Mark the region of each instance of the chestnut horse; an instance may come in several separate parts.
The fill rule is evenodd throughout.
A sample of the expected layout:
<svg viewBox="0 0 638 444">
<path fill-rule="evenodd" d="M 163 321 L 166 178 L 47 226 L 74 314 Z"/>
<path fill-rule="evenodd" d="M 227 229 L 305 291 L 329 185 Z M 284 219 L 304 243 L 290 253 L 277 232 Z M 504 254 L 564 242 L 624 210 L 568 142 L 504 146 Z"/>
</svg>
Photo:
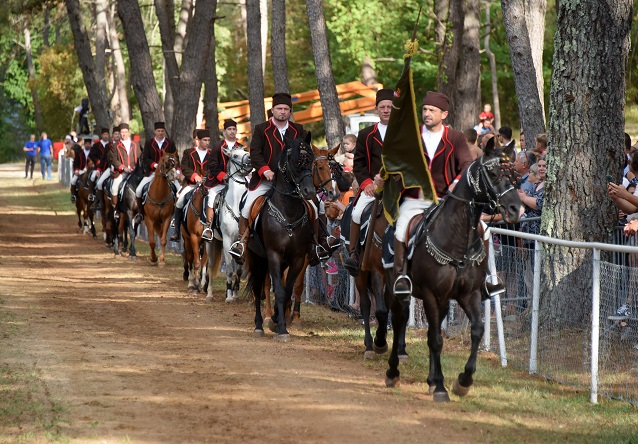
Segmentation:
<svg viewBox="0 0 638 444">
<path fill-rule="evenodd" d="M 410 262 L 413 290 L 412 295 L 422 301 L 428 323 L 429 369 L 428 379 L 429 391 L 435 402 L 449 401 L 449 395 L 445 387 L 440 358 L 443 344 L 441 325 L 447 314 L 451 298 L 456 300 L 467 316 L 471 325 L 471 353 L 463 371 L 454 381 L 452 391 L 459 396 L 465 396 L 473 383 L 479 344 L 484 332 L 484 327 L 481 317 L 482 290 L 485 285 L 487 260 L 481 235 L 477 229 L 483 205 L 499 210 L 508 223 L 518 222 L 521 203 L 517 190 L 517 175 L 510 162 L 511 148 L 495 148 L 493 143 L 488 142 L 483 155 L 474 161 L 465 171 L 453 190 L 431 214 L 428 221 L 416 234 L 414 252 Z M 386 373 L 386 386 L 395 387 L 400 381 L 398 346 L 399 335 L 394 335 L 393 348 L 388 361 L 389 367 Z M 410 300 L 394 298 L 391 305 L 393 330 L 398 331 L 405 328 L 407 321 L 404 308 Z M 392 277 L 392 271 L 388 271 L 388 282 Z"/>
<path fill-rule="evenodd" d="M 155 250 L 156 245 L 155 234 L 159 236 L 161 246 L 159 260 L 159 265 L 165 265 L 165 252 L 167 241 L 167 235 L 170 225 L 170 221 L 174 212 L 175 196 L 171 187 L 170 183 L 174 181 L 176 174 L 177 158 L 174 153 L 165 152 L 159 160 L 155 176 L 150 185 L 144 207 L 145 217 L 144 221 L 147 229 L 151 263 L 156 264 L 158 260 Z"/>
</svg>

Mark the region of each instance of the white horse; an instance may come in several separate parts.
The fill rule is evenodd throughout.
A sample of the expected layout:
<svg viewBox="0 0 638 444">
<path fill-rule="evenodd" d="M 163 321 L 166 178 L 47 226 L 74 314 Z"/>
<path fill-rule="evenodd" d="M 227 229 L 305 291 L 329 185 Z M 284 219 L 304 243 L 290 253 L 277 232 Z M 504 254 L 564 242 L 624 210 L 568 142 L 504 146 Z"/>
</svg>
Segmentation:
<svg viewBox="0 0 638 444">
<path fill-rule="evenodd" d="M 227 280 L 226 287 L 226 302 L 232 302 L 237 299 L 242 271 L 242 267 L 235 262 L 229 252 L 230 247 L 238 238 L 239 207 L 242 196 L 246 190 L 247 181 L 246 177 L 252 170 L 249 153 L 240 148 L 235 148 L 229 154 L 229 160 L 227 169 L 228 187 L 224 201 L 220 207 L 219 212 L 221 235 L 216 231 L 212 242 L 207 242 L 209 283 L 206 301 L 211 302 L 213 298 L 213 279 L 216 274 L 223 253 L 225 263 Z"/>
</svg>

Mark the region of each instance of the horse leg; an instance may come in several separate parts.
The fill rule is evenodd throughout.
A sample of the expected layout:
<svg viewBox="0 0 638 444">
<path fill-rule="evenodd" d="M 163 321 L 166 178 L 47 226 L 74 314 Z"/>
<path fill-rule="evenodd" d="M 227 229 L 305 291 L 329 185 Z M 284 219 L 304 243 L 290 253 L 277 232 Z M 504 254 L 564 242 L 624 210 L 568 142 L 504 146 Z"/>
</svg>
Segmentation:
<svg viewBox="0 0 638 444">
<path fill-rule="evenodd" d="M 424 307 L 426 307 L 426 316 L 429 324 L 428 331 L 428 345 L 430 352 L 430 369 L 427 381 L 429 385 L 429 393 L 432 394 L 435 402 L 446 402 L 450 400 L 448 393 L 444 385 L 444 378 L 440 359 L 443 343 L 443 338 L 441 332 L 441 326 L 447 312 L 448 303 L 437 305 L 435 300 L 428 303 L 424 301 Z"/>
<path fill-rule="evenodd" d="M 293 291 L 297 282 L 297 278 L 301 275 L 301 271 L 304 267 L 305 263 L 305 259 L 301 260 L 298 260 L 289 265 L 286 276 L 284 286 L 285 292 L 285 297 L 283 307 L 287 308 L 291 306 Z M 285 313 L 279 320 L 280 329 L 283 322 L 284 326 L 284 330 L 289 317 L 292 318 L 292 313 Z M 287 337 L 277 338 L 287 343 Z M 280 304 L 277 305 L 281 308 Z"/>
<path fill-rule="evenodd" d="M 388 308 L 387 309 L 386 301 L 392 296 L 392 292 L 389 286 L 384 286 L 383 272 L 380 270 L 375 270 L 371 272 L 372 274 L 372 288 L 376 289 L 374 292 L 376 299 L 376 306 L 375 315 L 378 323 L 373 343 L 373 349 L 376 354 L 383 354 L 388 351 L 387 338 Z M 379 289 L 383 289 L 383 291 L 379 291 Z"/>
<path fill-rule="evenodd" d="M 390 307 L 392 314 L 392 327 L 394 332 L 392 349 L 388 361 L 389 368 L 386 372 L 386 376 L 385 383 L 388 388 L 394 388 L 400 383 L 399 358 L 398 354 L 400 335 L 396 333 L 401 331 L 403 325 L 407 323 L 407 319 L 404 319 L 404 312 L 402 304 L 400 300 L 393 297 Z M 364 298 L 360 297 L 361 304 Z"/>
<path fill-rule="evenodd" d="M 234 281 L 232 291 L 233 289 L 233 295 L 234 299 L 238 299 L 238 294 L 240 289 L 242 272 L 242 266 L 238 265 L 235 265 Z"/>
<path fill-rule="evenodd" d="M 202 254 L 200 261 L 200 265 L 201 269 L 200 274 L 200 292 L 206 292 L 208 284 L 208 251 L 205 244 L 204 246 Z M 198 252 L 201 246 L 198 245 Z M 200 240 L 198 238 L 198 243 Z"/>
<path fill-rule="evenodd" d="M 192 259 L 193 280 L 192 282 L 193 288 L 196 292 L 200 292 L 199 291 L 201 280 L 201 262 L 199 250 L 199 239 L 197 235 L 191 234 L 190 238 L 192 247 Z M 165 242 L 166 236 L 164 235 L 162 242 L 160 257 L 160 264 L 164 264 L 164 260 L 163 256 L 165 247 Z"/>
<path fill-rule="evenodd" d="M 97 237 L 96 230 L 92 213 L 89 213 L 90 229 L 93 239 L 97 239 Z"/>
<path fill-rule="evenodd" d="M 262 292 L 267 281 L 268 269 L 267 262 L 249 250 L 246 252 L 248 261 L 251 265 L 250 269 L 252 277 L 252 289 L 255 307 L 255 328 L 253 332 L 253 337 L 264 337 L 263 320 L 261 312 L 261 306 Z"/>
<path fill-rule="evenodd" d="M 263 287 L 263 291 L 265 296 L 265 300 L 266 318 L 269 319 L 269 324 L 276 322 L 276 319 L 273 319 L 273 312 L 270 291 L 271 283 L 270 274 L 268 274 L 264 283 Z"/>
<path fill-rule="evenodd" d="M 137 260 L 135 244 L 136 234 L 136 228 L 131 221 L 134 219 L 132 218 L 130 214 L 128 218 L 129 222 L 129 229 L 128 229 L 130 245 L 129 250 L 129 256 L 131 260 Z"/>
<path fill-rule="evenodd" d="M 144 220 L 146 227 L 147 227 L 148 239 L 150 250 L 150 259 L 151 263 L 156 264 L 158 259 L 155 250 L 156 245 L 155 236 L 155 232 L 151 218 L 149 213 Z"/>
<path fill-rule="evenodd" d="M 275 300 L 277 319 L 276 338 L 283 342 L 287 342 L 289 339 L 289 334 L 286 328 L 286 319 L 285 315 L 286 305 L 286 291 L 282 277 L 282 264 L 278 252 L 269 251 L 268 254 L 268 266 L 271 271 L 270 275 L 275 293 Z"/>
<path fill-rule="evenodd" d="M 360 308 L 363 319 L 364 331 L 364 347 L 365 345 L 364 359 L 373 359 L 375 355 L 373 348 L 373 341 L 370 329 L 371 299 L 370 301 L 369 288 L 373 293 L 377 291 L 369 284 L 370 278 L 370 272 L 361 271 L 359 276 L 355 280 L 356 285 L 360 295 Z"/>
<path fill-rule="evenodd" d="M 161 229 L 160 234 L 161 232 L 160 243 L 160 255 L 159 259 L 160 261 L 160 265 L 165 266 L 165 253 L 167 242 L 167 237 L 170 226 L 170 222 L 171 218 L 169 217 L 162 222 Z M 195 252 L 196 250 L 196 272 L 199 273 L 201 272 L 201 266 L 199 256 L 199 238 L 197 241 Z M 197 279 L 197 284 L 199 287 L 199 276 Z"/>
<path fill-rule="evenodd" d="M 298 320 L 300 317 L 300 307 L 301 295 L 303 292 L 304 286 L 305 274 L 307 267 L 310 264 L 307 256 L 304 261 L 304 264 L 300 273 L 296 280 L 293 292 L 295 302 L 293 310 L 293 315 L 290 320 L 291 324 L 296 318 Z"/>
<path fill-rule="evenodd" d="M 453 385 L 453 393 L 461 397 L 466 396 L 469 392 L 470 388 L 473 383 L 473 375 L 476 370 L 476 361 L 479 345 L 484 333 L 484 326 L 481 320 L 481 303 L 480 305 L 481 296 L 479 291 L 475 291 L 468 296 L 469 302 L 463 298 L 459 303 L 468 317 L 471 323 L 471 351 L 470 356 L 465 366 L 464 372 L 459 374 Z"/>
</svg>

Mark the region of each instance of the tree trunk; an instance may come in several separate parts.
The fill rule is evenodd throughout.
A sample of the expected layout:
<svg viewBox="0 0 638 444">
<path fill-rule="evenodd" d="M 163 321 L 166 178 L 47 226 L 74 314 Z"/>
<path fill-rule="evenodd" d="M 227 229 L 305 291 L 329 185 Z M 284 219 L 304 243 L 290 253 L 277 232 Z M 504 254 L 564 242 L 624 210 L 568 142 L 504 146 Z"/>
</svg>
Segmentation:
<svg viewBox="0 0 638 444">
<path fill-rule="evenodd" d="M 440 60 L 442 56 L 446 33 L 446 24 L 449 16 L 450 4 L 450 0 L 434 0 L 434 15 L 436 19 L 435 32 L 435 37 L 437 52 L 437 58 Z"/>
<path fill-rule="evenodd" d="M 368 56 L 366 56 L 363 62 L 361 69 L 361 81 L 364 85 L 368 86 L 372 84 L 378 83 L 377 78 L 376 72 L 372 64 L 372 62 Z"/>
<path fill-rule="evenodd" d="M 332 70 L 325 17 L 322 4 L 322 0 L 307 0 L 306 2 L 312 42 L 312 49 L 314 57 L 317 82 L 323 114 L 324 123 L 326 132 L 326 137 L 328 148 L 332 148 L 338 145 L 345 132 L 345 128 L 339 104 L 339 99 Z"/>
<path fill-rule="evenodd" d="M 210 128 L 212 142 L 220 140 L 217 101 L 218 103 L 218 82 L 216 72 L 216 42 L 214 28 L 213 28 L 208 54 L 208 58 L 204 75 L 204 83 L 205 87 L 204 100 L 204 112 L 207 126 Z"/>
<path fill-rule="evenodd" d="M 248 90 L 250 109 L 250 115 L 251 127 L 253 128 L 258 124 L 264 122 L 266 114 L 264 103 L 264 81 L 261 52 L 262 47 L 261 34 L 260 28 L 256 26 L 248 26 L 247 31 Z M 247 22 L 252 23 L 261 23 L 260 0 L 246 0 L 246 6 Z"/>
<path fill-rule="evenodd" d="M 117 97 L 117 102 L 111 105 L 117 105 L 111 108 L 115 111 L 114 120 L 114 124 L 118 125 L 123 122 L 130 122 L 130 109 L 126 84 L 126 73 L 124 61 L 121 50 L 117 28 L 115 21 L 115 11 L 113 10 L 107 15 L 110 40 L 109 41 L 115 65 L 114 74 L 117 93 L 113 98 Z"/>
<path fill-rule="evenodd" d="M 268 30 L 268 0 L 260 0 L 259 5 L 261 16 L 260 27 L 261 25 L 261 47 L 262 69 L 262 75 L 265 75 L 266 59 L 267 52 Z"/>
<path fill-rule="evenodd" d="M 105 82 L 100 83 L 96 71 L 95 62 L 92 55 L 91 46 L 87 32 L 83 22 L 82 11 L 79 0 L 66 0 L 67 13 L 74 38 L 75 49 L 78 56 L 78 62 L 82 72 L 84 81 L 89 97 L 93 113 L 98 127 L 111 127 L 111 121 L 109 110 L 108 96 L 106 89 Z"/>
<path fill-rule="evenodd" d="M 624 160 L 624 132 L 625 72 L 630 42 L 632 0 L 612 0 L 605 2 L 594 0 L 561 0 L 557 5 L 557 17 L 550 98 L 548 164 L 541 233 L 560 239 L 594 242 L 610 241 L 613 228 L 617 222 L 617 208 L 607 196 L 606 174 L 612 174 L 615 182 L 620 182 Z M 591 262 L 570 251 L 561 256 L 550 256 L 558 252 L 558 248 L 548 248 L 544 264 L 547 278 L 542 307 L 543 318 L 551 322 L 559 318 L 563 326 L 575 322 L 588 323 L 591 304 L 586 302 L 591 294 Z"/>
<path fill-rule="evenodd" d="M 454 99 L 455 90 L 457 86 L 456 74 L 461 52 L 464 22 L 463 17 L 463 4 L 462 0 L 449 0 L 449 9 L 447 17 L 438 17 L 444 23 L 448 23 L 447 30 L 443 44 L 437 80 L 437 90 L 445 94 L 451 99 L 450 104 L 447 122 L 453 126 L 456 106 Z"/>
<path fill-rule="evenodd" d="M 500 103 L 498 93 L 498 83 L 495 55 L 491 52 L 490 45 L 491 22 L 490 11 L 490 3 L 486 3 L 486 33 L 484 41 L 484 46 L 485 52 L 490 64 L 492 92 L 492 98 L 495 120 L 494 124 L 496 129 L 500 128 L 501 126 Z"/>
<path fill-rule="evenodd" d="M 480 82 L 480 27 L 479 0 L 464 0 L 463 5 L 463 27 L 462 46 L 457 68 L 456 79 L 457 83 L 452 100 L 455 106 L 452 118 L 448 117 L 448 123 L 458 130 L 462 131 L 475 125 L 481 105 Z"/>
<path fill-rule="evenodd" d="M 544 97 L 543 55 L 546 7 L 546 0 L 525 0 L 525 19 L 527 27 L 537 83 L 538 91 L 543 112 L 543 117 L 545 116 Z"/>
<path fill-rule="evenodd" d="M 286 0 L 272 0 L 272 6 L 271 55 L 273 74 L 274 88 L 274 92 L 283 92 L 290 93 L 287 65 L 286 44 L 285 34 L 286 34 Z"/>
<path fill-rule="evenodd" d="M 96 55 L 95 58 L 97 79 L 100 84 L 105 84 L 106 78 L 106 52 L 108 45 L 108 23 L 107 19 L 108 11 L 108 4 L 107 0 L 96 0 L 95 5 L 96 39 L 95 44 Z"/>
<path fill-rule="evenodd" d="M 510 55 L 514 78 L 515 89 L 518 102 L 521 126 L 524 131 L 526 140 L 533 142 L 538 134 L 545 132 L 544 116 L 537 84 L 535 71 L 529 68 L 534 66 L 532 56 L 528 31 L 526 24 L 523 0 L 502 0 L 502 8 L 507 39 L 510 47 Z"/>
<path fill-rule="evenodd" d="M 43 39 L 43 43 L 45 47 L 50 47 L 50 30 L 51 26 L 50 15 L 50 7 L 48 4 L 44 4 L 43 8 L 44 19 L 44 23 L 42 33 Z"/>
<path fill-rule="evenodd" d="M 151 138 L 154 134 L 154 121 L 164 121 L 164 117 L 160 99 L 153 74 L 153 67 L 140 9 L 137 0 L 118 0 L 118 14 L 123 25 L 125 37 L 131 62 L 131 81 L 138 103 L 144 125 L 146 138 Z"/>
<path fill-rule="evenodd" d="M 38 134 L 45 130 L 44 122 L 39 101 L 38 92 L 33 82 L 35 81 L 35 69 L 33 61 L 31 41 L 31 36 L 28 22 L 26 22 L 24 27 L 25 49 L 27 65 L 31 94 L 33 102 L 34 114 L 34 118 Z"/>
<path fill-rule="evenodd" d="M 192 138 L 192 133 L 194 129 L 207 59 L 205 55 L 209 54 L 209 48 L 214 27 L 214 17 L 217 4 L 216 0 L 203 2 L 199 1 L 195 7 L 193 16 L 187 36 L 187 45 L 183 56 L 178 89 L 173 88 L 175 106 L 175 110 L 172 122 L 172 135 L 180 154 L 186 149 L 191 148 Z"/>
<path fill-rule="evenodd" d="M 165 83 L 164 112 L 168 134 L 172 134 L 172 121 L 174 106 L 174 95 L 179 87 L 179 67 L 176 55 L 174 51 L 175 35 L 175 24 L 173 8 L 174 6 L 172 0 L 155 0 L 154 3 L 159 26 L 164 60 L 164 79 Z"/>
</svg>

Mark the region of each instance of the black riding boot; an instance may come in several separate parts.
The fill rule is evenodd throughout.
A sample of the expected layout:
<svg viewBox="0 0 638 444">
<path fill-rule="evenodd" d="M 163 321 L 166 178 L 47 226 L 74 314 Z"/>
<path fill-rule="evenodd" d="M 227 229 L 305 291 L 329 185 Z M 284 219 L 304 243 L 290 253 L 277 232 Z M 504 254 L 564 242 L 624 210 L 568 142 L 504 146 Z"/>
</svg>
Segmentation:
<svg viewBox="0 0 638 444">
<path fill-rule="evenodd" d="M 96 198 L 91 207 L 91 210 L 95 212 L 98 211 L 103 211 L 104 209 L 104 205 L 103 198 L 104 194 L 102 191 L 98 190 L 97 191 Z"/>
<path fill-rule="evenodd" d="M 183 213 L 184 209 L 182 208 L 175 207 L 173 216 L 170 224 L 171 230 L 171 234 L 168 240 L 176 242 L 179 241 L 180 236 L 181 232 L 180 229 L 183 217 Z"/>
<path fill-rule="evenodd" d="M 249 233 L 248 226 L 248 221 L 242 216 L 240 216 L 239 223 L 239 240 L 232 244 L 229 252 L 234 258 L 235 262 L 239 264 L 239 265 L 243 265 L 244 261 L 244 253 L 245 251 L 247 238 Z"/>
<path fill-rule="evenodd" d="M 340 246 L 341 244 L 340 240 L 331 234 L 329 236 L 328 231 L 327 218 L 325 214 L 319 215 L 318 234 L 319 244 L 327 251 L 328 257 L 332 255 Z"/>
<path fill-rule="evenodd" d="M 407 250 L 404 242 L 400 241 L 395 238 L 394 241 L 394 271 L 395 281 L 393 287 L 393 295 L 404 302 L 409 302 L 412 291 L 412 283 L 410 278 L 407 274 Z"/>
<path fill-rule="evenodd" d="M 77 199 L 77 189 L 75 185 L 71 185 L 70 188 L 71 197 L 70 199 L 72 203 L 75 203 Z"/>
<path fill-rule="evenodd" d="M 360 225 L 352 221 L 350 228 L 350 235 L 349 256 L 344 260 L 344 265 L 347 270 L 353 277 L 357 277 L 360 272 L 359 255 L 358 250 L 358 246 L 360 231 Z"/>
</svg>

